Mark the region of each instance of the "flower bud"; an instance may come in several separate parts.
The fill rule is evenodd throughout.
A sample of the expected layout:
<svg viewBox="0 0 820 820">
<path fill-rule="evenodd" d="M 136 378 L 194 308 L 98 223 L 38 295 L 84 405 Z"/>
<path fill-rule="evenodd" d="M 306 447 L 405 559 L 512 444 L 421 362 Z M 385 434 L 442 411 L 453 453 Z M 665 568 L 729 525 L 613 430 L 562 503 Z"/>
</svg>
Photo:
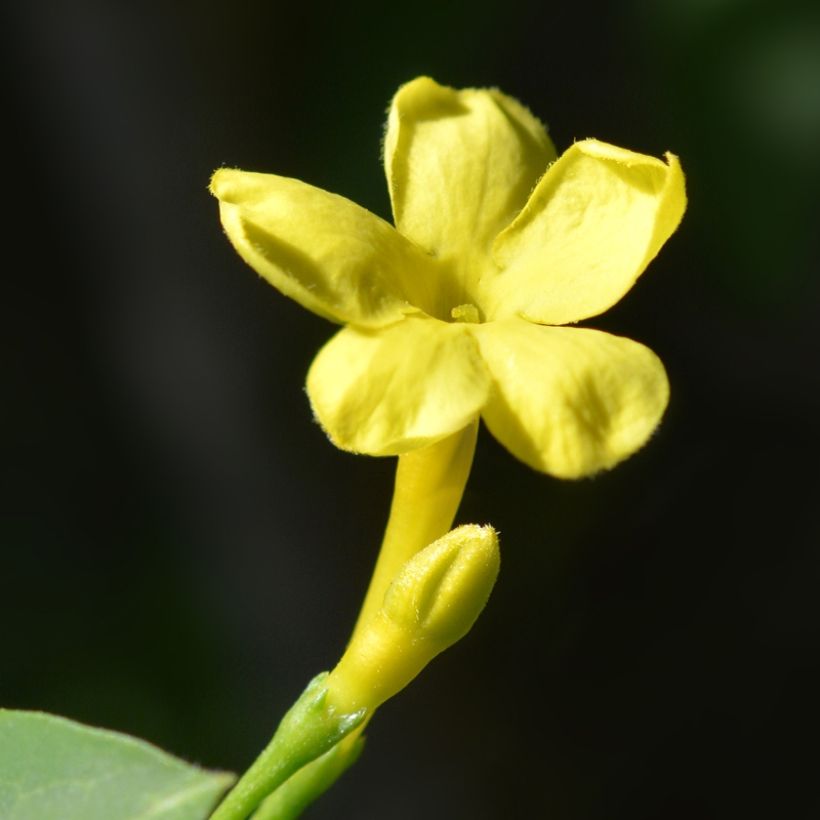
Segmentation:
<svg viewBox="0 0 820 820">
<path fill-rule="evenodd" d="M 339 663 L 327 679 L 328 703 L 341 710 L 351 712 L 361 708 L 374 709 L 409 683 L 434 657 L 466 634 L 486 604 L 499 570 L 499 555 L 497 534 L 491 526 L 465 525 L 452 531 L 418 553 L 404 565 L 388 589 L 381 609 L 359 630 Z"/>
</svg>

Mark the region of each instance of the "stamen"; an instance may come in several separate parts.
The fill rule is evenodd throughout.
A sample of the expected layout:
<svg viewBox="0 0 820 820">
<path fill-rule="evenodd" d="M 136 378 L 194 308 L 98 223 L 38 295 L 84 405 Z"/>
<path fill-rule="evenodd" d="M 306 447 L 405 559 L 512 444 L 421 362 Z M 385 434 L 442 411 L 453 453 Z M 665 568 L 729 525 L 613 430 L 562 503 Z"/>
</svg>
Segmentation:
<svg viewBox="0 0 820 820">
<path fill-rule="evenodd" d="M 451 309 L 451 316 L 456 322 L 479 323 L 480 321 L 480 316 L 477 308 L 474 304 L 469 303 L 465 304 L 459 305 Z"/>
</svg>

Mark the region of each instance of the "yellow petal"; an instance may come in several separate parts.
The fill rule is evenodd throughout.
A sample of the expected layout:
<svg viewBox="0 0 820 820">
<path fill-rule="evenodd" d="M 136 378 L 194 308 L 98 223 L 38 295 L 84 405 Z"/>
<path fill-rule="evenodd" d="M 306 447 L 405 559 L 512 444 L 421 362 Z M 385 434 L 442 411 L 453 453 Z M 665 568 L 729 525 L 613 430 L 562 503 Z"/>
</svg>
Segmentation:
<svg viewBox="0 0 820 820">
<path fill-rule="evenodd" d="M 613 305 L 626 293 L 680 222 L 686 205 L 684 178 L 676 156 L 667 153 L 667 163 L 593 140 L 575 143 L 543 176 L 519 217 L 497 237 L 492 253 L 502 271 L 481 281 L 480 302 L 489 318 L 519 315 L 537 322 L 560 325 L 596 315 Z"/>
<path fill-rule="evenodd" d="M 348 327 L 340 331 L 319 353 L 308 374 L 307 389 L 316 416 L 334 443 L 343 449 L 375 455 L 394 455 L 425 446 L 461 429 L 478 415 L 488 395 L 489 377 L 474 338 L 464 324 L 448 324 L 423 316 L 407 318 L 389 327 L 372 330 Z"/>
<path fill-rule="evenodd" d="M 564 478 L 577 478 L 611 467 L 640 448 L 656 428 L 667 404 L 669 389 L 663 365 L 652 351 L 632 340 L 589 329 L 540 326 L 515 318 L 477 326 L 476 334 L 495 385 L 482 416 L 493 435 L 515 455 L 535 469 Z"/>
<path fill-rule="evenodd" d="M 432 275 L 432 260 L 386 222 L 346 199 L 293 179 L 272 175 L 221 168 L 212 177 L 211 191 L 220 201 L 221 219 L 228 237 L 244 260 L 281 292 L 315 313 L 331 320 L 377 326 L 394 321 L 414 309 L 407 301 L 405 279 Z"/>
<path fill-rule="evenodd" d="M 441 259 L 453 261 L 453 279 L 442 299 L 450 302 L 434 312 L 445 319 L 453 306 L 474 301 L 468 293 L 482 266 L 490 263 L 489 252 L 492 241 L 523 206 L 537 179 L 555 157 L 555 150 L 542 124 L 521 104 L 498 91 L 470 89 L 459 91 L 439 85 L 425 76 L 401 86 L 391 104 L 385 141 L 385 166 L 396 225 L 401 233 Z"/>
</svg>

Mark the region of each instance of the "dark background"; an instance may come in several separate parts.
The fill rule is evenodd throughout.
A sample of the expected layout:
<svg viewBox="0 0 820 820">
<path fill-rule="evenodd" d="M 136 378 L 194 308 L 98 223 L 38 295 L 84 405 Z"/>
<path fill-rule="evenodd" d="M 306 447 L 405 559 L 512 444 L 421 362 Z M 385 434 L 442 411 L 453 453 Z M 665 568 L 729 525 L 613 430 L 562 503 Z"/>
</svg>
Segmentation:
<svg viewBox="0 0 820 820">
<path fill-rule="evenodd" d="M 473 632 L 378 713 L 363 760 L 308 814 L 314 818 L 548 818 L 552 820 L 777 817 L 814 818 L 820 813 L 817 779 L 820 541 L 818 510 L 820 301 L 817 228 L 820 184 L 820 14 L 815 3 L 694 0 L 589 4 L 524 1 L 441 3 L 126 2 L 33 0 L 3 5 L 5 263 L 0 317 L 3 342 L 0 703 L 40 709 L 136 734 L 203 765 L 243 770 L 266 742 L 281 714 L 315 672 L 334 665 L 354 619 L 387 514 L 394 463 L 335 451 L 312 420 L 302 386 L 308 364 L 334 328 L 277 294 L 240 261 L 223 237 L 206 183 L 221 164 L 299 177 L 389 216 L 379 154 L 384 112 L 397 85 L 423 73 L 452 86 L 500 86 L 548 122 L 559 150 L 588 135 L 651 154 L 674 150 L 686 172 L 691 203 L 681 228 L 625 301 L 590 325 L 639 339 L 658 352 L 671 374 L 672 404 L 650 446 L 612 473 L 570 484 L 533 473 L 483 433 L 459 521 L 492 522 L 502 533 L 503 570 L 491 602 Z"/>
</svg>

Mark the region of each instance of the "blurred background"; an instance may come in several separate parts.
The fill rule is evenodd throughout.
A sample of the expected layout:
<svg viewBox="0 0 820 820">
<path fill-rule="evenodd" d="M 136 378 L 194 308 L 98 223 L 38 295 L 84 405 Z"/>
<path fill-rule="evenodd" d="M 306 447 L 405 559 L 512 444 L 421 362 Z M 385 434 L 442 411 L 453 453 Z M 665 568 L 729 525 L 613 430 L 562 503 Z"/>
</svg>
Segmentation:
<svg viewBox="0 0 820 820">
<path fill-rule="evenodd" d="M 335 664 L 354 620 L 387 515 L 394 463 L 337 452 L 312 420 L 303 386 L 307 365 L 334 328 L 276 293 L 240 261 L 222 234 L 206 185 L 213 169 L 225 165 L 298 177 L 390 216 L 379 153 L 385 108 L 398 85 L 422 73 L 452 86 L 499 86 L 547 122 L 559 150 L 589 135 L 647 153 L 676 152 L 686 170 L 691 204 L 683 224 L 625 301 L 589 325 L 636 338 L 658 351 L 670 374 L 673 398 L 662 428 L 646 448 L 612 473 L 571 484 L 533 473 L 483 433 L 459 521 L 492 522 L 502 533 L 503 569 L 496 591 L 474 631 L 378 713 L 362 761 L 307 815 L 312 818 L 549 818 L 553 820 L 723 818 L 765 813 L 790 818 L 818 817 L 816 696 L 820 679 L 820 478 L 820 337 L 820 8 L 816 3 L 697 0 L 587 4 L 523 0 L 413 3 L 145 2 L 31 0 L 2 5 L 5 111 L 6 270 L 0 307 L 3 367 L 0 527 L 0 702 L 9 707 L 42 709 L 144 737 L 191 761 L 241 772 L 265 744 L 282 713 L 314 673 Z"/>
</svg>

